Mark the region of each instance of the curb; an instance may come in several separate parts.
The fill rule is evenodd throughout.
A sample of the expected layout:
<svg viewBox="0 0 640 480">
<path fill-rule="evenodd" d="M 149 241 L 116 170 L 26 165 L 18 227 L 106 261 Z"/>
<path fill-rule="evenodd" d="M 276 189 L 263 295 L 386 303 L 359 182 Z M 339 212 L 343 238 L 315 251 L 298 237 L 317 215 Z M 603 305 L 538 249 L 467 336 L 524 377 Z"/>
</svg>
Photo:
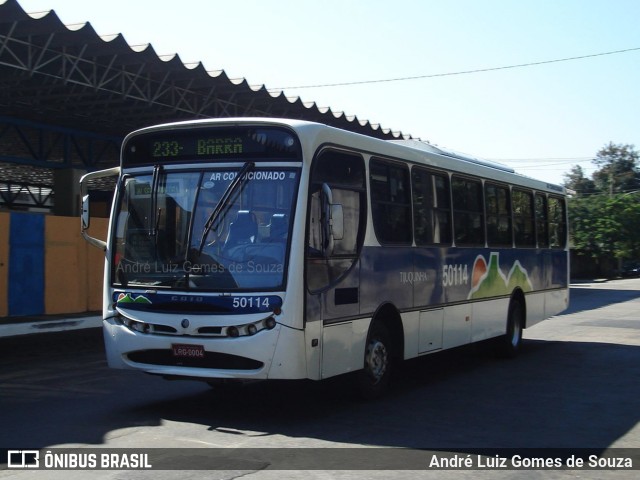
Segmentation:
<svg viewBox="0 0 640 480">
<path fill-rule="evenodd" d="M 70 318 L 65 318 L 53 320 L 46 320 L 24 321 L 13 323 L 0 324 L 0 338 L 51 332 L 59 332 L 91 328 L 99 328 L 102 324 L 102 315 L 93 315 L 93 316 Z"/>
</svg>

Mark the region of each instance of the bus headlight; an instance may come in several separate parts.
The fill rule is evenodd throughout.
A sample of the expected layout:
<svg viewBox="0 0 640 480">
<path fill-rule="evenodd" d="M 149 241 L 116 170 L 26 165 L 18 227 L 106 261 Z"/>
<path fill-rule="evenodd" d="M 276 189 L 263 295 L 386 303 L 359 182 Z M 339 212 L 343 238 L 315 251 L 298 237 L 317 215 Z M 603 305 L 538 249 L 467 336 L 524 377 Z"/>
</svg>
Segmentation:
<svg viewBox="0 0 640 480">
<path fill-rule="evenodd" d="M 232 326 L 226 327 L 226 336 L 228 337 L 235 338 L 247 336 L 252 336 L 264 330 L 271 330 L 275 328 L 277 324 L 276 320 L 271 316 L 266 319 L 244 325 Z"/>
<path fill-rule="evenodd" d="M 128 320 L 129 321 L 124 323 L 132 330 L 139 333 L 143 333 L 145 334 L 149 333 L 151 329 L 151 325 L 143 322 Z"/>
</svg>

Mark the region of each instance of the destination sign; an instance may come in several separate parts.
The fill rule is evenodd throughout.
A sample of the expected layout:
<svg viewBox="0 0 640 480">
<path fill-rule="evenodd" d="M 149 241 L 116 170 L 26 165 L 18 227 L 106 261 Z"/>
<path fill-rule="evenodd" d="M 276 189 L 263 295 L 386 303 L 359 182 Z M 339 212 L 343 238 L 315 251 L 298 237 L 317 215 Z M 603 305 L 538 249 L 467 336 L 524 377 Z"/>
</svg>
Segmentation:
<svg viewBox="0 0 640 480">
<path fill-rule="evenodd" d="M 129 139 L 123 149 L 122 167 L 126 167 L 176 162 L 231 161 L 242 159 L 262 160 L 301 160 L 300 144 L 294 133 L 285 129 L 273 127 L 253 128 L 244 127 L 232 128 L 210 128 L 183 129 L 160 131 L 138 135 Z"/>
<path fill-rule="evenodd" d="M 208 157 L 213 156 L 236 156 L 242 154 L 244 145 L 243 139 L 239 137 L 232 138 L 232 137 L 221 138 L 199 138 L 190 141 L 195 141 L 195 152 L 196 156 L 200 157 L 204 156 Z M 189 145 L 189 141 L 168 140 L 158 140 L 151 143 L 151 155 L 155 158 L 165 158 L 178 157 L 185 152 L 194 149 Z"/>
</svg>

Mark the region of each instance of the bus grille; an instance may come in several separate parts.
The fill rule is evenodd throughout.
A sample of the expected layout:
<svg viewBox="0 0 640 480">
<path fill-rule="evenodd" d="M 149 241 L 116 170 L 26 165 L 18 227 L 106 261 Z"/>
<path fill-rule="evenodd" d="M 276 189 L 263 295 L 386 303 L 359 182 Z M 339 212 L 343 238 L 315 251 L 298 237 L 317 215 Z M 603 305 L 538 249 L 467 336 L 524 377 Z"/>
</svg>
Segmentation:
<svg viewBox="0 0 640 480">
<path fill-rule="evenodd" d="M 229 354 L 213 352 L 205 352 L 204 358 L 181 358 L 173 356 L 172 351 L 164 349 L 154 349 L 152 350 L 143 350 L 132 352 L 127 355 L 128 359 L 137 363 L 153 365 L 174 366 L 178 366 L 202 368 L 238 370 L 256 370 L 263 367 L 264 363 L 256 360 Z"/>
</svg>

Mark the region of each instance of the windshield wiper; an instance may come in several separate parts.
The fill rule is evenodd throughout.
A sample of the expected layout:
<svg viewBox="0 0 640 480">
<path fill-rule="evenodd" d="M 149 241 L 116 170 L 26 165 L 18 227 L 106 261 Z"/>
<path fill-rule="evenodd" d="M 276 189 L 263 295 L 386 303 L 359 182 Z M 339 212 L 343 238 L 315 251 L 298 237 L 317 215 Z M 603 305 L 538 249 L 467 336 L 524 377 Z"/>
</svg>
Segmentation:
<svg viewBox="0 0 640 480">
<path fill-rule="evenodd" d="M 232 182 L 228 186 L 214 210 L 208 218 L 204 226 L 198 250 L 198 255 L 201 255 L 208 235 L 216 223 L 222 211 L 227 205 L 230 198 L 234 195 L 238 188 L 246 183 L 247 179 L 247 173 L 256 166 L 254 162 L 246 162 Z"/>
<path fill-rule="evenodd" d="M 159 189 L 162 166 L 160 165 L 155 165 L 153 172 L 150 199 L 149 226 L 148 235 L 156 237 L 158 232 L 159 209 L 157 207 L 157 198 Z"/>
</svg>

